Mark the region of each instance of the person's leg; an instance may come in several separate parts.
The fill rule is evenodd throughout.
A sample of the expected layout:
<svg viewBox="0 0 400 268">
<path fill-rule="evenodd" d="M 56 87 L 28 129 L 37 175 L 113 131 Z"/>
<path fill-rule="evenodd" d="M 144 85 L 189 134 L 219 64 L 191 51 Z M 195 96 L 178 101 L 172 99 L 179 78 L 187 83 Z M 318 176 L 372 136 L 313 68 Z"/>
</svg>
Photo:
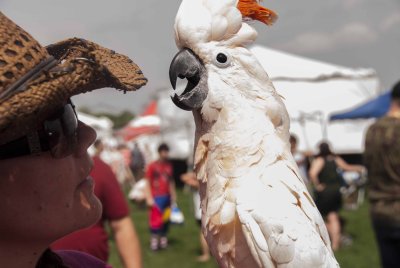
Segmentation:
<svg viewBox="0 0 400 268">
<path fill-rule="evenodd" d="M 209 260 L 210 258 L 209 248 L 207 243 L 204 237 L 204 236 L 200 230 L 200 241 L 202 253 L 197 259 L 200 262 L 205 262 Z"/>
<path fill-rule="evenodd" d="M 169 221 L 165 222 L 164 223 L 160 233 L 160 248 L 163 249 L 167 248 L 168 246 L 168 240 L 167 235 L 169 228 Z"/>
<path fill-rule="evenodd" d="M 380 253 L 382 267 L 385 268 L 396 267 L 400 267 L 400 228 L 395 228 L 379 226 L 380 225 L 373 224 L 374 229 L 379 249 Z"/>
<path fill-rule="evenodd" d="M 346 222 L 346 220 L 342 217 L 339 215 L 340 228 L 341 232 L 340 237 L 340 246 L 350 246 L 353 244 L 353 240 L 351 235 L 345 232 Z"/>
<path fill-rule="evenodd" d="M 325 226 L 326 226 L 329 237 L 331 241 L 331 247 L 332 245 L 332 232 L 331 225 L 327 218 L 328 217 L 325 217 L 324 222 L 325 222 Z"/>
<path fill-rule="evenodd" d="M 327 219 L 328 223 L 327 226 L 328 232 L 330 236 L 332 245 L 332 249 L 335 251 L 339 249 L 340 243 L 340 239 L 341 231 L 339 217 L 337 212 L 332 211 L 327 215 Z"/>
<path fill-rule="evenodd" d="M 162 231 L 162 214 L 158 206 L 157 201 L 158 203 L 158 198 L 154 196 L 155 205 L 154 205 L 150 208 L 149 215 L 149 224 L 151 234 L 150 241 L 150 249 L 154 251 L 159 249 L 159 246 L 160 234 Z"/>
<path fill-rule="evenodd" d="M 156 234 L 152 233 L 150 240 L 150 249 L 153 251 L 155 251 L 159 249 L 159 236 Z"/>
<path fill-rule="evenodd" d="M 164 228 L 160 235 L 160 247 L 161 249 L 165 249 L 169 246 L 168 245 L 167 230 L 166 232 L 167 228 Z"/>
<path fill-rule="evenodd" d="M 161 236 L 160 241 L 160 248 L 162 249 L 166 249 L 168 246 L 168 238 L 164 235 L 165 236 Z"/>
</svg>

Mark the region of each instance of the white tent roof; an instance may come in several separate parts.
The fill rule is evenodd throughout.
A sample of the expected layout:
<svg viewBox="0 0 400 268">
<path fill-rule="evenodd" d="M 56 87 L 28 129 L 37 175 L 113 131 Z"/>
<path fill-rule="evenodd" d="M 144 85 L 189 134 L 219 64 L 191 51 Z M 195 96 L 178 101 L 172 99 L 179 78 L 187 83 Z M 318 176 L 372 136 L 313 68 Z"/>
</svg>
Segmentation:
<svg viewBox="0 0 400 268">
<path fill-rule="evenodd" d="M 288 54 L 260 46 L 256 46 L 251 49 L 271 78 L 276 89 L 284 98 L 284 102 L 291 118 L 291 131 L 299 138 L 299 150 L 315 150 L 317 144 L 324 139 L 329 139 L 336 153 L 359 153 L 363 151 L 363 139 L 367 128 L 372 120 L 342 121 L 329 123 L 328 118 L 331 113 L 351 108 L 378 95 L 381 91 L 379 87 L 379 81 L 374 70 L 370 69 L 353 69 L 329 64 Z"/>
<path fill-rule="evenodd" d="M 366 77 L 375 77 L 377 73 L 372 69 L 353 69 L 326 63 L 282 52 L 258 45 L 251 47 L 251 50 L 256 56 L 260 62 L 267 71 L 271 79 L 275 81 L 286 80 L 290 81 L 299 80 L 312 81 L 310 80 L 321 81 L 327 79 L 348 77 L 350 79 L 359 78 L 363 79 Z"/>
<path fill-rule="evenodd" d="M 98 117 L 87 114 L 81 112 L 77 112 L 79 120 L 95 129 L 97 134 L 97 138 L 102 140 L 109 145 L 116 145 L 117 141 L 113 138 L 112 134 L 113 130 L 113 123 L 109 118 L 105 117 Z M 92 155 L 94 153 L 94 149 L 92 145 L 89 149 L 89 153 Z"/>
<path fill-rule="evenodd" d="M 111 130 L 113 126 L 113 123 L 109 118 L 105 117 L 97 117 L 80 112 L 78 112 L 78 118 L 84 123 L 96 129 L 109 130 Z"/>
<path fill-rule="evenodd" d="M 160 117 L 156 115 L 148 115 L 146 116 L 140 116 L 132 120 L 128 123 L 128 126 L 132 127 L 136 127 L 153 126 L 159 126 L 161 122 L 160 119 Z"/>
</svg>

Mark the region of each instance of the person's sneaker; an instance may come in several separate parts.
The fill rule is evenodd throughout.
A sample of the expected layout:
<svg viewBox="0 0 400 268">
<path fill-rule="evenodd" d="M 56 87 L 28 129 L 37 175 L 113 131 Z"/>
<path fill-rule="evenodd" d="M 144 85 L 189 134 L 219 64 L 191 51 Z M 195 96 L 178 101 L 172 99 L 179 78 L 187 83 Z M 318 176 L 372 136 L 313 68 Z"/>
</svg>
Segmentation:
<svg viewBox="0 0 400 268">
<path fill-rule="evenodd" d="M 351 246 L 353 244 L 353 240 L 351 236 L 346 234 L 342 234 L 340 240 L 341 247 L 342 246 Z"/>
<path fill-rule="evenodd" d="M 160 240 L 160 248 L 163 249 L 167 248 L 168 246 L 168 241 L 167 237 L 161 237 Z"/>
<path fill-rule="evenodd" d="M 157 251 L 159 249 L 158 246 L 158 239 L 156 237 L 152 237 L 154 238 L 151 238 L 150 243 L 150 249 L 153 251 Z"/>
</svg>

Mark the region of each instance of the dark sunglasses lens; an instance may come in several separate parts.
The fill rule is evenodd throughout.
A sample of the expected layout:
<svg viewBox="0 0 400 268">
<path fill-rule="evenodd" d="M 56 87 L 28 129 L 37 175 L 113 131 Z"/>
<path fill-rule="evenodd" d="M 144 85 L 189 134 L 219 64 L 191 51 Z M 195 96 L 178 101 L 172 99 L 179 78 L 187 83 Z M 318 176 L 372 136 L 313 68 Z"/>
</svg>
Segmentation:
<svg viewBox="0 0 400 268">
<path fill-rule="evenodd" d="M 75 149 L 78 142 L 77 132 L 78 126 L 78 120 L 72 104 L 67 104 L 59 111 L 54 119 L 49 119 L 44 122 L 45 130 L 47 134 L 48 138 L 48 142 L 51 153 L 53 157 L 58 158 L 62 158 L 67 156 L 73 153 Z"/>
</svg>

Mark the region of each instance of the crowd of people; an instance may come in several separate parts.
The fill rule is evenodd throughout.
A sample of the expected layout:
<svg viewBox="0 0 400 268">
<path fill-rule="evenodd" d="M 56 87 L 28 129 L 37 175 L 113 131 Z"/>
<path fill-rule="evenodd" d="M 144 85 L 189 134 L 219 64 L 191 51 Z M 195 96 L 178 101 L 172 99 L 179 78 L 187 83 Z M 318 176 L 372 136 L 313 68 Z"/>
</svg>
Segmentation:
<svg viewBox="0 0 400 268">
<path fill-rule="evenodd" d="M 172 206 L 176 208 L 177 197 L 172 165 L 169 159 L 169 148 L 167 144 L 159 144 L 157 160 L 150 162 L 146 161 L 137 144 L 131 149 L 123 144 L 118 147 L 111 158 L 106 155 L 101 141 L 96 141 L 95 131 L 78 120 L 74 106 L 69 99 L 72 95 L 107 86 L 127 90 L 138 89 L 146 81 L 137 65 L 126 57 L 82 39 L 74 39 L 43 48 L 30 36 L 0 12 L 0 35 L 3 45 L 0 51 L 0 68 L 2 75 L 0 81 L 0 194 L 3 200 L 0 205 L 3 216 L 0 226 L 0 267 L 106 267 L 109 255 L 107 224 L 113 235 L 124 267 L 142 267 L 141 251 L 144 245 L 140 244 L 125 196 L 119 182 L 127 181 L 134 184 L 144 177 L 146 183 L 144 189 L 144 199 L 148 207 L 150 239 L 149 246 L 151 250 L 156 251 L 168 248 L 168 231 Z M 292 153 L 305 183 L 314 194 L 315 202 L 325 220 L 334 251 L 339 250 L 342 232 L 339 215 L 342 204 L 341 187 L 347 187 L 342 175 L 342 171 L 368 172 L 371 217 L 379 248 L 383 267 L 399 267 L 400 262 L 400 82 L 392 90 L 392 99 L 389 112 L 370 127 L 366 136 L 364 159 L 365 166 L 349 164 L 331 150 L 328 142 L 321 141 L 318 154 L 297 152 L 297 138 L 292 136 L 290 140 Z M 193 172 L 189 170 L 179 178 L 193 189 L 194 215 L 200 227 L 201 219 L 198 183 Z M 201 261 L 210 260 L 210 254 L 204 238 L 200 232 Z M 91 158 L 86 151 L 93 142 L 96 152 Z"/>
<path fill-rule="evenodd" d="M 331 241 L 333 250 L 337 251 L 341 246 L 346 245 L 346 236 L 343 229 L 343 221 L 339 214 L 342 207 L 343 189 L 349 186 L 343 176 L 343 172 L 357 172 L 360 177 L 366 175 L 367 169 L 363 164 L 349 164 L 340 156 L 333 152 L 328 141 L 323 141 L 319 144 L 317 153 L 307 152 L 299 152 L 297 148 L 298 138 L 292 134 L 289 139 L 292 154 L 299 168 L 300 174 L 304 182 L 314 198 L 316 205 L 324 219 Z M 166 248 L 168 244 L 167 233 L 169 224 L 168 219 L 171 204 L 176 203 L 176 193 L 172 167 L 168 160 L 169 148 L 167 144 L 161 144 L 158 148 L 159 158 L 147 165 L 137 144 L 134 144 L 129 161 L 124 161 L 135 177 L 134 182 L 143 177 L 148 181 L 144 190 L 144 198 L 149 208 L 149 227 L 151 234 L 150 247 L 152 251 Z M 201 220 L 200 199 L 198 189 L 199 184 L 193 171 L 190 169 L 180 176 L 181 180 L 192 189 L 193 194 L 194 214 L 196 220 L 201 228 Z M 200 231 L 200 242 L 201 254 L 198 258 L 199 261 L 209 261 L 210 255 L 207 244 Z M 370 142 L 368 139 L 366 154 L 369 154 Z M 376 230 L 380 224 L 374 224 Z M 371 173 L 371 165 L 367 165 Z M 371 129 L 375 128 L 374 124 Z"/>
</svg>

